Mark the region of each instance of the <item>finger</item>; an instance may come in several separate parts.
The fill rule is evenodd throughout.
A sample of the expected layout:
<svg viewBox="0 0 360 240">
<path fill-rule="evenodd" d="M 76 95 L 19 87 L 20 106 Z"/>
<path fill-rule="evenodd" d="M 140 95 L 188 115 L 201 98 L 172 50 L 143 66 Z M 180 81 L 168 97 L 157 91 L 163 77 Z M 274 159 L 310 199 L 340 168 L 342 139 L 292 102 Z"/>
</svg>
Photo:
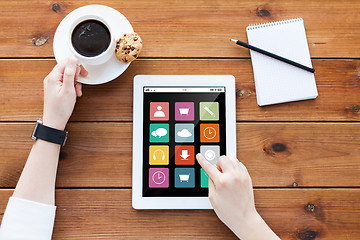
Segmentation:
<svg viewBox="0 0 360 240">
<path fill-rule="evenodd" d="M 78 82 L 75 84 L 75 89 L 77 97 L 81 97 L 82 95 L 82 84 Z"/>
<path fill-rule="evenodd" d="M 86 77 L 88 74 L 87 70 L 81 65 L 80 66 L 80 75 L 84 77 Z"/>
<path fill-rule="evenodd" d="M 217 168 L 222 174 L 223 172 L 220 166 L 218 165 L 216 165 Z"/>
<path fill-rule="evenodd" d="M 51 72 L 52 73 L 59 73 L 63 74 L 66 66 L 69 62 L 75 62 L 76 64 L 76 61 L 72 59 L 69 58 L 61 60 L 59 63 L 57 63 Z"/>
<path fill-rule="evenodd" d="M 231 159 L 233 162 L 235 168 L 241 171 L 246 172 L 247 172 L 247 169 L 243 163 L 239 161 L 236 157 L 231 157 Z"/>
<path fill-rule="evenodd" d="M 240 166 L 241 171 L 249 175 L 248 171 L 245 165 L 241 162 L 236 159 L 238 163 L 239 168 Z"/>
<path fill-rule="evenodd" d="M 64 59 L 56 64 L 51 71 L 47 76 L 46 79 L 51 82 L 56 82 L 60 80 L 58 79 L 62 79 L 62 76 L 66 65 L 69 60 L 70 59 Z"/>
<path fill-rule="evenodd" d="M 75 82 L 75 88 L 76 96 L 79 97 L 82 95 L 82 84 L 77 82 L 76 81 L 78 80 L 81 69 L 81 68 L 78 64 L 76 67 Z"/>
<path fill-rule="evenodd" d="M 63 59 L 63 60 L 56 64 L 52 71 L 50 72 L 53 73 L 63 73 L 66 65 L 68 63 L 69 59 Z"/>
<path fill-rule="evenodd" d="M 79 65 L 76 65 L 76 72 L 75 77 L 75 81 L 78 80 L 81 69 Z"/>
<path fill-rule="evenodd" d="M 223 173 L 224 172 L 230 171 L 235 169 L 234 163 L 233 162 L 230 158 L 225 156 L 221 156 L 218 160 L 218 165 L 221 169 Z"/>
<path fill-rule="evenodd" d="M 212 179 L 209 178 L 208 181 L 208 193 L 209 191 L 208 195 L 210 199 L 211 198 L 214 197 L 216 188 L 214 182 L 213 183 Z"/>
<path fill-rule="evenodd" d="M 199 153 L 199 154 L 196 155 L 197 160 L 200 165 L 212 180 L 216 181 L 220 175 L 221 174 L 216 167 L 205 159 L 203 155 Z"/>
<path fill-rule="evenodd" d="M 75 80 L 76 70 L 76 63 L 72 61 L 69 61 L 66 65 L 64 70 L 63 77 L 63 85 L 65 89 L 74 89 Z"/>
</svg>

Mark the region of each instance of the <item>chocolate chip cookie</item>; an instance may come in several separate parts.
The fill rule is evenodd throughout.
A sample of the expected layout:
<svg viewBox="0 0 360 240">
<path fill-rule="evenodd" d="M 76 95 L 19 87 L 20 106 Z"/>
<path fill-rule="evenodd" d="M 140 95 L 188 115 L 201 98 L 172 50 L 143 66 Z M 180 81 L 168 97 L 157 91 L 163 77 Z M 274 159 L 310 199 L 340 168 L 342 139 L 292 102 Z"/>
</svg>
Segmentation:
<svg viewBox="0 0 360 240">
<path fill-rule="evenodd" d="M 142 48 L 142 41 L 140 37 L 137 33 L 125 33 L 124 35 L 117 40 L 116 45 L 115 53 L 117 58 L 121 61 L 125 62 L 126 63 L 134 61 L 139 55 Z"/>
</svg>

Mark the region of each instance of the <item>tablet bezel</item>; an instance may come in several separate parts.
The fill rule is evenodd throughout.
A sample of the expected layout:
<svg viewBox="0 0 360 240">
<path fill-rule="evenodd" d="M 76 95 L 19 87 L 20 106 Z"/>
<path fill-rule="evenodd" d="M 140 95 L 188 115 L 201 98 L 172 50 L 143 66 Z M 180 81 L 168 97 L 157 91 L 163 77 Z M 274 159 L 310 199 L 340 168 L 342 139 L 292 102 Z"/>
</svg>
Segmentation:
<svg viewBox="0 0 360 240">
<path fill-rule="evenodd" d="M 133 110 L 133 161 L 132 192 L 132 205 L 134 209 L 213 209 L 208 197 L 142 197 L 143 181 L 143 102 L 144 98 L 143 87 L 161 87 L 165 86 L 174 87 L 212 87 L 225 86 L 226 124 L 226 155 L 230 157 L 236 157 L 236 124 L 235 91 L 235 78 L 231 75 L 138 75 L 134 77 Z"/>
</svg>

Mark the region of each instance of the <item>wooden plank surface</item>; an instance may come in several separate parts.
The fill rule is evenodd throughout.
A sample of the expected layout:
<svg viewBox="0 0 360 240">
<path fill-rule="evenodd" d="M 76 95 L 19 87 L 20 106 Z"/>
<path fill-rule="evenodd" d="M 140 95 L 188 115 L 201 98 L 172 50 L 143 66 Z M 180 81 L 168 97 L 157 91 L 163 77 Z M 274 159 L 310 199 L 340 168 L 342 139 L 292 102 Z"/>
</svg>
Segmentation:
<svg viewBox="0 0 360 240">
<path fill-rule="evenodd" d="M 131 208 L 131 190 L 112 189 L 100 190 L 60 189 L 56 193 L 57 214 L 55 224 L 53 239 L 197 239 L 237 239 L 218 219 L 212 210 L 165 210 L 161 211 L 157 210 L 138 211 Z M 273 230 L 283 239 L 309 240 L 314 239 L 358 239 L 360 232 L 359 224 L 360 218 L 360 189 L 255 189 L 255 196 L 257 209 Z M 5 207 L 12 190 L 0 190 L 0 220 Z"/>
<path fill-rule="evenodd" d="M 237 123 L 237 145 L 238 159 L 246 165 L 253 180 L 254 187 L 289 187 L 293 186 L 322 187 L 360 186 L 360 123 Z M 70 123 L 67 128 L 70 132 L 67 144 L 61 151 L 57 183 L 57 187 L 131 187 L 132 171 L 132 123 Z M 14 187 L 16 184 L 26 160 L 32 143 L 30 137 L 34 124 L 30 123 L 23 124 L 15 123 L 13 124 L 0 124 L 0 187 Z"/>
<path fill-rule="evenodd" d="M 93 3 L 108 5 L 123 13 L 143 39 L 144 47 L 139 59 L 119 78 L 107 84 L 96 86 L 84 86 L 84 96 L 79 99 L 68 127 L 70 134 L 68 143 L 61 151 L 57 183 L 56 200 L 58 207 L 53 239 L 235 239 L 234 235 L 218 220 L 213 211 L 206 210 L 134 211 L 131 206 L 132 132 L 132 89 L 133 77 L 138 74 L 230 74 L 236 77 L 237 148 L 238 157 L 248 168 L 254 184 L 256 205 L 262 216 L 282 239 L 360 239 L 360 59 L 360 0 L 328 1 L 315 0 L 261 1 L 214 0 L 200 1 L 141 0 L 133 1 L 95 0 L 25 1 L 0 1 L 0 222 L 12 189 L 16 184 L 33 142 L 29 139 L 35 120 L 42 116 L 42 80 L 55 64 L 54 59 L 36 59 L 53 57 L 52 44 L 56 27 L 67 14 L 78 7 Z M 228 37 L 247 41 L 245 29 L 249 24 L 276 21 L 295 17 L 303 17 L 319 94 L 316 100 L 289 103 L 259 108 L 257 104 L 249 51 L 229 42 Z"/>
<path fill-rule="evenodd" d="M 316 71 L 315 76 L 319 94 L 318 99 L 276 105 L 264 107 L 259 107 L 256 102 L 255 88 L 250 60 L 246 59 L 239 60 L 231 59 L 228 60 L 139 60 L 132 63 L 125 73 L 115 80 L 106 84 L 94 86 L 84 86 L 83 95 L 78 101 L 71 121 L 132 121 L 132 86 L 134 76 L 138 74 L 230 74 L 235 76 L 237 96 L 236 100 L 237 108 L 237 121 L 360 121 L 360 60 L 313 60 L 313 64 Z M 55 64 L 55 60 L 0 60 L 0 79 L 1 83 L 0 94 L 0 121 L 33 121 L 39 118 L 42 113 L 43 96 L 42 83 L 43 79 L 51 70 Z"/>
<path fill-rule="evenodd" d="M 140 34 L 144 41 L 144 47 L 140 57 L 249 57 L 249 51 L 241 48 L 230 42 L 228 38 L 237 38 L 247 41 L 245 28 L 250 24 L 263 23 L 299 17 L 304 19 L 311 57 L 345 57 L 360 58 L 360 2 L 356 0 L 337 1 L 307 0 L 300 1 L 294 0 L 284 2 L 280 0 L 274 1 L 254 1 L 248 0 L 240 2 L 236 0 L 220 1 L 216 0 L 198 1 L 189 0 L 179 1 L 164 0 L 150 1 L 146 0 L 128 1 L 102 0 L 104 1 L 87 0 L 71 1 L 67 0 L 53 1 L 31 1 L 25 0 L 11 1 L 1 0 L 0 5 L 0 57 L 13 57 L 15 52 L 17 57 L 48 57 L 53 56 L 52 46 L 54 33 L 61 20 L 74 9 L 89 4 L 103 4 L 113 7 L 125 15 L 132 24 L 134 30 Z"/>
</svg>

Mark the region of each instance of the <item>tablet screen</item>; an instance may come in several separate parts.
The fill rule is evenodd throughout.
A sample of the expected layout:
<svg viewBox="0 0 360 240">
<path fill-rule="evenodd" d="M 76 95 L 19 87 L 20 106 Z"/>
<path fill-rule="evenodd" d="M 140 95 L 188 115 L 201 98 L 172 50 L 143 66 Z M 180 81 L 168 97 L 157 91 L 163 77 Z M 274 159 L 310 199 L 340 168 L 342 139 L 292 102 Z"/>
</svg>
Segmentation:
<svg viewBox="0 0 360 240">
<path fill-rule="evenodd" d="M 226 154 L 226 125 L 225 87 L 162 87 L 146 86 L 142 89 L 144 94 L 143 125 L 143 197 L 204 197 L 208 195 L 208 177 L 196 160 L 196 154 L 201 152 L 207 160 L 215 164 L 219 156 Z"/>
</svg>

